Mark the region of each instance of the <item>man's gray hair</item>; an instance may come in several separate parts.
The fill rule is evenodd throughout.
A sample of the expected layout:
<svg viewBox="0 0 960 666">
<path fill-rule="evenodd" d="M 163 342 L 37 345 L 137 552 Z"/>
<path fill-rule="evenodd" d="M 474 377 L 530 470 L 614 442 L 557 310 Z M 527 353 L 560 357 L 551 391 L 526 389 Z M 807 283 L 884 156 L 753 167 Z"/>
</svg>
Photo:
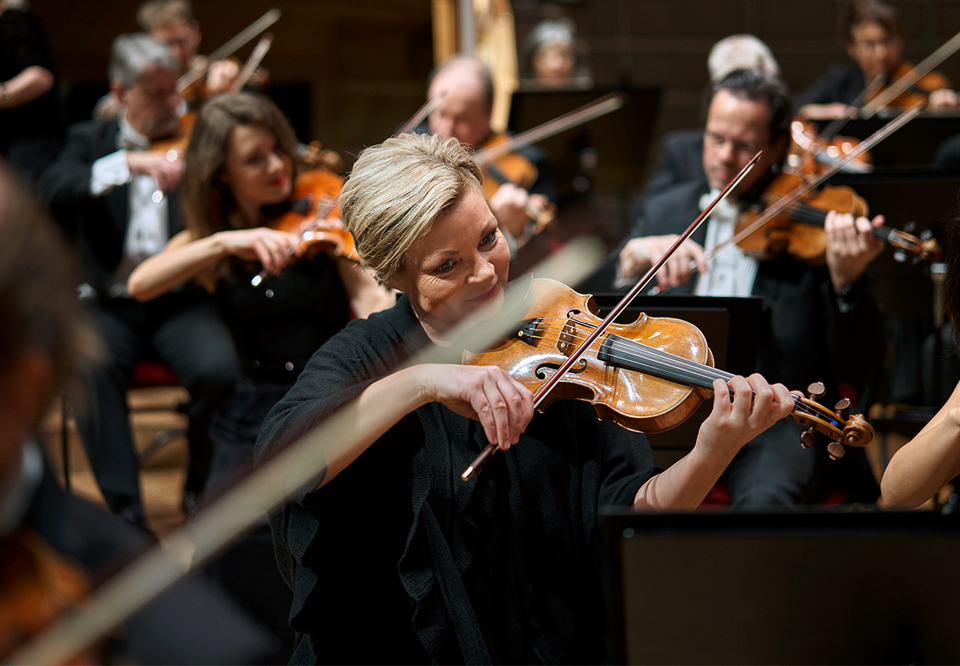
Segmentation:
<svg viewBox="0 0 960 666">
<path fill-rule="evenodd" d="M 174 72 L 179 72 L 179 64 L 167 46 L 160 43 L 145 33 L 134 33 L 119 35 L 112 44 L 109 68 L 109 76 L 111 81 L 117 81 L 125 88 L 132 88 L 150 65 L 155 65 L 167 68 Z"/>
</svg>

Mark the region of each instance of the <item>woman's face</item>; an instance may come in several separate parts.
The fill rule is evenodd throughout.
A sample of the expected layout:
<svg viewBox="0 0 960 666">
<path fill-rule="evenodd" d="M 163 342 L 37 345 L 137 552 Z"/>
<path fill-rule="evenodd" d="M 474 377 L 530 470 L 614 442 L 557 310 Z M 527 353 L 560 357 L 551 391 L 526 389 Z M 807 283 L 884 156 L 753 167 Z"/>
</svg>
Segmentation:
<svg viewBox="0 0 960 666">
<path fill-rule="evenodd" d="M 572 75 L 576 59 L 573 49 L 569 44 L 561 43 L 553 43 L 540 46 L 534 55 L 533 66 L 537 80 L 544 85 L 557 86 L 565 85 Z"/>
<path fill-rule="evenodd" d="M 416 242 L 406 256 L 404 270 L 390 285 L 407 294 L 419 319 L 432 338 L 437 339 L 463 318 L 488 303 L 501 304 L 507 279 L 510 254 L 497 222 L 481 192 L 476 187 L 468 187 L 456 204 L 438 218 L 427 233 Z"/>
<path fill-rule="evenodd" d="M 292 190 L 293 161 L 290 156 L 281 151 L 278 141 L 271 131 L 260 125 L 238 125 L 230 132 L 229 147 L 225 164 L 225 178 L 242 211 L 248 214 L 264 205 L 280 203 L 290 197 Z"/>
</svg>

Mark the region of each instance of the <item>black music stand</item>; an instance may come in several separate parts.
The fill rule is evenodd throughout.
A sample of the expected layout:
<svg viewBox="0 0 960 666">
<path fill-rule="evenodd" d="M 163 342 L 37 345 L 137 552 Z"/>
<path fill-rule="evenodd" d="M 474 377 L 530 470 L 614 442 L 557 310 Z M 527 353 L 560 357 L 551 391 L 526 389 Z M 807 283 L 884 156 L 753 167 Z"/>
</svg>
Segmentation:
<svg viewBox="0 0 960 666">
<path fill-rule="evenodd" d="M 746 376 L 754 372 L 756 367 L 762 304 L 762 298 L 756 297 L 665 296 L 638 296 L 616 321 L 626 323 L 634 321 L 641 312 L 653 317 L 671 317 L 685 320 L 696 326 L 703 332 L 714 355 L 715 367 Z M 710 403 L 703 404 L 683 423 L 669 431 L 647 435 L 662 468 L 668 467 L 693 447 L 700 426 L 710 413 Z M 595 294 L 594 298 L 602 315 L 606 315 L 622 298 L 622 294 Z"/>
<path fill-rule="evenodd" d="M 960 663 L 960 606 L 957 599 L 960 555 L 960 516 L 916 513 L 666 514 L 637 514 L 619 511 L 605 515 L 602 523 L 606 560 L 613 663 L 697 664 L 808 663 Z"/>
</svg>

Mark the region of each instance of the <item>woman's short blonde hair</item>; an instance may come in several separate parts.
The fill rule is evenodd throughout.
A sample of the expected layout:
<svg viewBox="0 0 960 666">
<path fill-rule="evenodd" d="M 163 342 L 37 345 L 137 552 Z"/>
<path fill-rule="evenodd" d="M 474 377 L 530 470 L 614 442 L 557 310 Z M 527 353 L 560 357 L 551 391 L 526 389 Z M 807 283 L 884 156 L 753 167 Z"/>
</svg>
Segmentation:
<svg viewBox="0 0 960 666">
<path fill-rule="evenodd" d="M 363 264 L 372 268 L 381 284 L 397 279 L 404 269 L 404 257 L 415 243 L 428 232 L 435 220 L 457 202 L 467 187 L 474 187 L 482 194 L 482 174 L 478 164 L 456 139 L 437 135 L 405 134 L 364 150 L 360 155 L 340 195 L 339 204 L 342 219 L 353 236 Z"/>
</svg>

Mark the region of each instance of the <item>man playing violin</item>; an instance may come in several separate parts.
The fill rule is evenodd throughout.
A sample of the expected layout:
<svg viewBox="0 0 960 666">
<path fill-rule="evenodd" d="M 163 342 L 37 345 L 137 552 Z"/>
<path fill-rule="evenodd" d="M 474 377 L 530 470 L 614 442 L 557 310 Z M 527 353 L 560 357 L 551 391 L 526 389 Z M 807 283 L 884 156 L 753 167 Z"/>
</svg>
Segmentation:
<svg viewBox="0 0 960 666">
<path fill-rule="evenodd" d="M 853 63 L 846 67 L 835 66 L 795 98 L 800 117 L 827 120 L 848 116 L 870 99 L 862 98 L 867 86 L 888 86 L 913 68 L 902 60 L 903 42 L 901 21 L 897 12 L 892 6 L 880 0 L 851 0 L 841 17 L 840 26 L 847 53 Z M 951 109 L 958 105 L 958 95 L 950 88 L 949 81 L 939 72 L 934 71 L 921 78 L 913 87 L 928 95 L 927 108 L 932 111 Z M 891 105 L 901 105 L 896 98 Z"/>
<path fill-rule="evenodd" d="M 493 81 L 488 67 L 478 59 L 466 57 L 455 57 L 439 67 L 431 76 L 428 88 L 428 98 L 437 102 L 428 119 L 429 132 L 458 139 L 469 148 L 480 151 L 493 136 L 490 124 L 493 105 Z M 503 182 L 490 200 L 490 206 L 510 242 L 524 237 L 530 217 L 527 211 L 532 203 L 539 206 L 545 205 L 553 194 L 549 165 L 544 154 L 538 148 L 527 146 L 516 151 L 536 166 L 538 176 L 528 190 L 509 182 Z"/>
<path fill-rule="evenodd" d="M 198 22 L 194 19 L 191 4 L 188 0 L 145 0 L 138 9 L 136 16 L 139 27 L 158 42 L 167 46 L 178 63 L 177 76 L 185 74 L 195 68 L 203 68 L 206 63 L 204 57 L 199 54 L 198 50 L 202 35 Z M 226 59 L 211 64 L 205 77 L 199 79 L 206 82 L 203 94 L 197 96 L 200 100 L 230 91 L 240 71 L 240 64 L 234 59 Z M 119 101 L 113 91 L 99 100 L 93 116 L 101 120 L 113 118 L 119 110 Z"/>
<path fill-rule="evenodd" d="M 672 293 L 723 296 L 761 296 L 764 300 L 757 370 L 792 386 L 804 386 L 822 380 L 836 397 L 839 383 L 862 386 L 882 359 L 884 346 L 880 312 L 863 271 L 884 247 L 872 234 L 870 221 L 830 212 L 826 222 L 827 250 L 825 267 L 813 267 L 784 253 L 770 261 L 757 261 L 730 244 L 707 263 L 704 253 L 732 235 L 741 211 L 755 201 L 776 176 L 788 150 L 791 107 L 788 91 L 779 80 L 757 71 L 737 70 L 715 85 L 708 109 L 703 145 L 703 170 L 699 176 L 645 200 L 629 237 L 588 284 L 595 290 L 630 284 L 645 272 L 707 204 L 761 150 L 761 160 L 699 230 L 682 245 L 656 276 L 661 288 L 672 287 Z M 825 456 L 799 449 L 799 428 L 784 421 L 748 445 L 727 471 L 727 482 L 735 508 L 763 508 L 789 506 L 808 500 L 816 489 Z"/>
<path fill-rule="evenodd" d="M 80 246 L 84 274 L 80 294 L 108 343 L 109 360 L 86 378 L 88 406 L 77 409 L 78 428 L 108 506 L 138 526 L 146 525 L 139 490 L 137 457 L 127 418 L 126 384 L 136 362 L 145 355 L 154 355 L 171 367 L 191 395 L 188 435 L 191 451 L 187 490 L 195 493 L 201 489 L 209 461 L 208 421 L 219 401 L 233 390 L 236 363 L 230 336 L 217 317 L 207 295 L 195 289 L 185 289 L 143 305 L 130 299 L 125 285 L 129 274 L 142 260 L 162 250 L 168 239 L 182 229 L 178 214 L 176 189 L 181 176 L 181 163 L 168 160 L 166 154 L 149 150 L 150 141 L 167 136 L 177 128 L 180 98 L 176 90 L 178 65 L 168 49 L 143 33 L 119 36 L 113 44 L 110 67 L 111 85 L 122 106 L 118 119 L 80 123 L 70 128 L 66 146 L 38 183 L 38 190 Z"/>
</svg>

